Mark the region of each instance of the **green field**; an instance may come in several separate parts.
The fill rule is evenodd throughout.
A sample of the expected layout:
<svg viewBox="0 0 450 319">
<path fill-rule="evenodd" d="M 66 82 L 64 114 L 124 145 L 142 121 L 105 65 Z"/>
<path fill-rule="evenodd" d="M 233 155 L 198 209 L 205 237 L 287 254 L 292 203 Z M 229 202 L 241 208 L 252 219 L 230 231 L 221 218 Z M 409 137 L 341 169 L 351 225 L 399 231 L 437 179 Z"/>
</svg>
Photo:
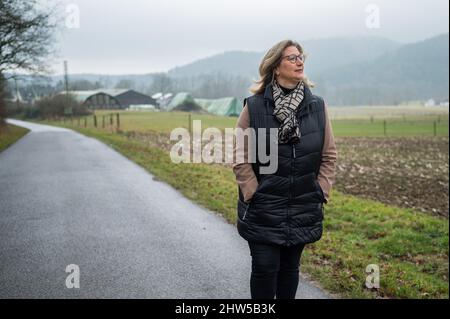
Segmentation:
<svg viewBox="0 0 450 319">
<path fill-rule="evenodd" d="M 425 113 L 422 109 L 421 113 L 415 108 L 411 109 L 409 114 L 403 109 L 400 114 L 386 111 L 382 108 L 376 112 L 374 111 L 370 112 L 366 110 L 365 114 L 360 110 L 356 112 L 359 118 L 354 116 L 340 117 L 333 114 L 339 114 L 339 108 L 330 108 L 333 130 L 336 137 L 357 136 L 363 137 L 400 136 L 448 136 L 448 129 L 449 125 L 448 112 L 439 109 L 434 112 Z M 112 111 L 96 111 L 97 117 L 97 126 L 102 127 L 103 116 L 105 116 L 105 126 L 108 126 L 110 122 L 109 114 L 120 114 L 120 129 L 124 131 L 133 131 L 144 132 L 148 131 L 169 133 L 173 129 L 179 127 L 189 128 L 189 120 L 201 120 L 202 128 L 215 127 L 220 129 L 231 128 L 235 127 L 237 119 L 236 117 L 228 117 L 200 114 L 191 114 L 190 118 L 188 113 L 184 112 Z M 94 126 L 92 115 L 88 120 L 88 126 Z M 116 122 L 116 116 L 114 116 L 112 121 Z M 386 116 L 382 118 L 383 110 Z M 348 109 L 345 114 L 349 114 Z"/>
<path fill-rule="evenodd" d="M 370 119 L 371 117 L 378 120 L 387 119 L 400 119 L 416 117 L 416 118 L 429 120 L 434 119 L 438 120 L 440 118 L 444 119 L 446 116 L 448 120 L 449 111 L 448 107 L 427 107 L 420 105 L 407 105 L 391 106 L 388 105 L 384 106 L 341 106 L 337 107 L 333 106 L 328 107 L 331 119 Z"/>
<path fill-rule="evenodd" d="M 346 298 L 448 298 L 448 219 L 423 213 L 417 210 L 397 207 L 343 193 L 334 187 L 330 202 L 325 208 L 324 235 L 320 241 L 307 247 L 302 258 L 301 270 L 329 291 Z M 229 167 L 216 164 L 172 164 L 167 151 L 167 145 L 152 144 L 148 141 L 162 133 L 163 139 L 175 127 L 188 127 L 188 113 L 120 112 L 120 130 L 110 127 L 102 128 L 102 116 L 112 111 L 97 111 L 97 128 L 93 128 L 92 116 L 87 122 L 87 129 L 81 119 L 79 128 L 77 119 L 71 121 L 50 123 L 74 128 L 82 133 L 99 139 L 139 164 L 160 179 L 167 182 L 194 201 L 222 215 L 231 223 L 235 223 L 237 191 L 234 174 Z M 332 121 L 336 137 L 356 134 L 369 137 L 377 132 L 377 120 L 369 124 L 370 118 L 350 120 L 346 119 Z M 412 125 L 405 124 L 419 118 L 412 113 L 405 121 L 392 118 L 392 131 L 399 135 L 413 135 L 420 136 L 428 132 L 416 123 Z M 191 119 L 201 119 L 203 127 L 234 127 L 237 119 L 205 115 L 192 115 Z M 366 267 L 370 264 L 377 264 L 380 270 L 380 289 L 365 288 Z M 448 135 L 448 115 L 446 120 L 440 119 L 441 128 L 437 131 L 439 135 Z M 426 128 L 434 119 L 421 121 Z M 145 138 L 141 139 L 136 132 L 141 132 Z"/>
<path fill-rule="evenodd" d="M 11 145 L 27 133 L 29 130 L 24 128 L 9 124 L 4 125 L 6 126 L 0 126 L 0 152 L 7 148 L 7 147 Z"/>
</svg>

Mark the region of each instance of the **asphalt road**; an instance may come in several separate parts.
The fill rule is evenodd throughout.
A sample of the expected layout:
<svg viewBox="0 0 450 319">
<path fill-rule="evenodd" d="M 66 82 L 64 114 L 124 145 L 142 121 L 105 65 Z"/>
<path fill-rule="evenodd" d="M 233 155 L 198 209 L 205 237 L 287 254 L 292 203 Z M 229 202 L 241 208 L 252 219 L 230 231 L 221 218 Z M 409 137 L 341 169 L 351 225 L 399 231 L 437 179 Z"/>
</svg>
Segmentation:
<svg viewBox="0 0 450 319">
<path fill-rule="evenodd" d="M 151 174 L 99 141 L 70 130 L 12 120 L 7 121 L 28 128 L 32 131 L 0 154 L 0 298 L 233 298 L 250 298 L 249 286 L 251 259 L 247 243 L 238 234 L 234 225 L 230 225 L 221 217 L 191 202 L 165 183 L 155 180 Z M 301 278 L 296 298 L 329 298 L 328 294 Z M 75 263 L 79 268 L 79 288 L 66 288 L 66 266 Z"/>
</svg>

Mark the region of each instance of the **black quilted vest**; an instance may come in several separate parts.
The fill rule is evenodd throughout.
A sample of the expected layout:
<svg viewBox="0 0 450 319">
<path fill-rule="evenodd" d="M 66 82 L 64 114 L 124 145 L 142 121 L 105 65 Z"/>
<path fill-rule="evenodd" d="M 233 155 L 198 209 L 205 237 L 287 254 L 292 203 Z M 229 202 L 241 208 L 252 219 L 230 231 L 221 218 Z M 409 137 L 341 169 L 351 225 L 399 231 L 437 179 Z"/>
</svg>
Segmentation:
<svg viewBox="0 0 450 319">
<path fill-rule="evenodd" d="M 239 233 L 244 239 L 254 242 L 287 246 L 314 242 L 320 239 L 322 235 L 323 205 L 325 198 L 317 179 L 322 157 L 325 124 L 324 105 L 323 99 L 312 94 L 309 88 L 305 86 L 304 98 L 297 111 L 297 116 L 301 133 L 300 141 L 295 144 L 277 144 L 278 152 L 278 166 L 276 172 L 272 174 L 260 174 L 260 166 L 269 165 L 260 163 L 258 158 L 252 166 L 259 183 L 258 187 L 249 204 L 244 202 L 242 193 L 239 188 L 237 228 Z M 280 123 L 272 113 L 275 107 L 272 92 L 272 85 L 267 85 L 264 95 L 254 95 L 246 99 L 248 109 L 250 117 L 250 127 L 254 128 L 258 137 L 258 128 L 278 128 Z M 269 130 L 266 129 L 266 154 L 269 154 Z"/>
</svg>

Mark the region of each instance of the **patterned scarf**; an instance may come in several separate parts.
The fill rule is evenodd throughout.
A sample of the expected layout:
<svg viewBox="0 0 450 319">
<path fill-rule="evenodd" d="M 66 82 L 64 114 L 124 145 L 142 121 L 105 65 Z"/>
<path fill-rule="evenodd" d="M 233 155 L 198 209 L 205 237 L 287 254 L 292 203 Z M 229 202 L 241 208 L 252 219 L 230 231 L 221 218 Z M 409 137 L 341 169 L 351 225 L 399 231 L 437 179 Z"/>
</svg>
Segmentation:
<svg viewBox="0 0 450 319">
<path fill-rule="evenodd" d="M 275 106 L 273 115 L 275 115 L 277 119 L 281 124 L 278 131 L 278 143 L 282 144 L 289 143 L 297 143 L 300 139 L 301 135 L 296 115 L 297 109 L 301 103 L 304 97 L 304 84 L 302 80 L 293 90 L 293 91 L 285 95 L 275 79 L 272 83 L 273 95 Z"/>
</svg>

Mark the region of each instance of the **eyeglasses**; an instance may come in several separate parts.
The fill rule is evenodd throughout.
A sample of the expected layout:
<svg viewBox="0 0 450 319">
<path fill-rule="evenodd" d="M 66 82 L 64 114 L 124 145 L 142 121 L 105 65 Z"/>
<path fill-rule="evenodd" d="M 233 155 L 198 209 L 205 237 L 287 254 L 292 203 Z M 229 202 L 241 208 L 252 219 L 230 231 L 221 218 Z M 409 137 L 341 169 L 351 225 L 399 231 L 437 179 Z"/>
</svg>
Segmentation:
<svg viewBox="0 0 450 319">
<path fill-rule="evenodd" d="M 295 64 L 297 61 L 298 59 L 300 62 L 304 62 L 305 58 L 306 57 L 302 54 L 298 55 L 292 54 L 288 56 L 284 56 L 283 58 L 287 58 L 287 59 L 290 63 Z"/>
</svg>

